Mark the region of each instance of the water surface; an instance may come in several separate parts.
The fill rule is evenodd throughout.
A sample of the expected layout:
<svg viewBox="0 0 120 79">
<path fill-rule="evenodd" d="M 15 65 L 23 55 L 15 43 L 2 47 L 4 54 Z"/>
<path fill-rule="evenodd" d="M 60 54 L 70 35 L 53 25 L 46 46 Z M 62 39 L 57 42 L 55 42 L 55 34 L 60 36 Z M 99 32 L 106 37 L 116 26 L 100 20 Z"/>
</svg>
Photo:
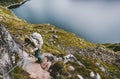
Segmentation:
<svg viewBox="0 0 120 79">
<path fill-rule="evenodd" d="M 12 9 L 15 14 L 20 17 L 24 19 L 29 22 L 37 24 L 42 23 L 42 24 L 47 23 L 49 23 L 66 30 L 72 32 L 81 37 L 91 42 L 98 43 L 113 43 L 120 42 L 120 20 L 120 1 L 114 0 L 75 0 L 30 0 L 18 8 Z"/>
</svg>

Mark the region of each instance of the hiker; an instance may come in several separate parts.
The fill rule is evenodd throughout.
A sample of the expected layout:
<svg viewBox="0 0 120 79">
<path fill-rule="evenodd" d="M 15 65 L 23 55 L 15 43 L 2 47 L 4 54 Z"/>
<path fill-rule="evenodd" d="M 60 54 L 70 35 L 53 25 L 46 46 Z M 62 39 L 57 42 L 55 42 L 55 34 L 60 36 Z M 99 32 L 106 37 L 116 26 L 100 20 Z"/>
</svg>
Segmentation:
<svg viewBox="0 0 120 79">
<path fill-rule="evenodd" d="M 29 52 L 33 53 L 34 51 L 34 56 L 39 60 L 36 62 L 41 63 L 42 58 L 40 54 L 41 53 L 41 49 L 43 44 L 43 40 L 41 35 L 39 33 L 35 32 L 34 33 L 29 36 L 31 37 L 27 37 L 26 35 L 25 39 L 26 45 L 25 43 L 26 46 L 30 44 L 31 44 L 32 48 L 33 49 Z"/>
</svg>

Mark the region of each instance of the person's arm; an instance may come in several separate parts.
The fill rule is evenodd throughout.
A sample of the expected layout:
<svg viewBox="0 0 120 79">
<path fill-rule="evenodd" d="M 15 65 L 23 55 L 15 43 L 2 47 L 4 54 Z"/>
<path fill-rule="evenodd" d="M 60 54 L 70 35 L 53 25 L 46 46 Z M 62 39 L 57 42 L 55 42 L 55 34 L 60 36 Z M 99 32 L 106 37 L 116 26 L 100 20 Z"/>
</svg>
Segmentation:
<svg viewBox="0 0 120 79">
<path fill-rule="evenodd" d="M 32 45 L 37 48 L 38 48 L 38 41 L 35 39 L 31 37 L 30 37 Z"/>
<path fill-rule="evenodd" d="M 24 46 L 26 46 L 30 44 L 31 42 L 31 41 L 27 36 L 24 41 Z"/>
<path fill-rule="evenodd" d="M 36 51 L 37 49 L 38 51 L 38 48 L 34 48 L 34 49 L 30 51 L 32 53 Z"/>
</svg>

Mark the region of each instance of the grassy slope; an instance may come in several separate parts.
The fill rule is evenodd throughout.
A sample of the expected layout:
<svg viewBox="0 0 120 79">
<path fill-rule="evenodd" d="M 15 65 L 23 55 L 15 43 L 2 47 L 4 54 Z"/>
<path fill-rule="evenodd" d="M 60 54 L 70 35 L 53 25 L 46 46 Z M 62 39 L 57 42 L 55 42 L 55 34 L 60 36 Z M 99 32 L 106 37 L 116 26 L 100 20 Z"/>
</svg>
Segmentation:
<svg viewBox="0 0 120 79">
<path fill-rule="evenodd" d="M 12 4 L 19 3 L 24 0 L 0 0 L 0 5 L 7 6 Z"/>
<path fill-rule="evenodd" d="M 111 44 L 107 43 L 108 44 L 103 44 L 103 45 L 112 50 L 116 52 L 120 52 L 120 43 Z"/>
<path fill-rule="evenodd" d="M 42 52 L 48 52 L 52 53 L 57 56 L 62 56 L 66 54 L 66 53 L 63 48 L 71 47 L 76 48 L 82 49 L 88 47 L 92 47 L 92 48 L 96 47 L 96 45 L 86 41 L 85 40 L 78 37 L 74 34 L 69 32 L 67 32 L 52 25 L 44 24 L 31 24 L 27 22 L 23 21 L 25 20 L 20 19 L 13 15 L 11 11 L 6 8 L 3 8 L 1 5 L 0 8 L 0 15 L 3 19 L 2 22 L 8 29 L 11 33 L 23 41 L 24 40 L 24 36 L 27 35 L 31 34 L 32 32 L 36 32 L 36 31 L 40 33 L 43 37 L 44 41 L 44 43 L 43 47 Z M 96 71 L 97 72 L 101 75 L 103 79 L 111 79 L 118 75 L 119 75 L 120 72 L 118 68 L 115 66 L 109 63 L 101 62 L 103 61 L 95 59 L 100 62 L 115 76 L 111 77 L 108 77 L 104 75 L 96 65 L 94 60 L 92 58 L 88 58 L 77 54 L 74 55 L 85 64 L 84 65 L 88 66 L 85 68 L 78 66 L 78 64 L 71 62 L 70 62 L 66 64 L 61 63 L 63 62 L 57 63 L 62 67 L 61 72 L 63 72 L 61 79 L 66 79 L 66 75 L 63 73 L 68 72 L 66 68 L 68 68 L 66 67 L 72 64 L 73 65 L 74 63 L 74 66 L 76 69 L 75 73 L 73 75 L 73 79 L 77 79 L 75 75 L 78 73 L 83 75 L 84 77 L 89 76 L 89 72 L 92 70 Z M 57 35 L 58 37 L 56 40 L 55 38 L 54 40 L 53 35 Z M 20 72 L 16 74 L 18 75 L 22 73 Z M 28 79 L 30 78 L 26 78 L 24 79 Z M 114 71 L 115 70 L 117 71 Z"/>
<path fill-rule="evenodd" d="M 59 48 L 57 47 L 59 44 L 61 49 L 63 46 L 66 47 L 70 47 L 85 48 L 89 46 L 90 47 L 94 47 L 97 45 L 88 42 L 83 39 L 82 39 L 78 37 L 74 34 L 69 32 L 67 32 L 52 25 L 44 24 L 32 24 L 28 23 L 21 19 L 19 19 L 15 16 L 13 15 L 11 11 L 7 9 L 0 6 L 0 16 L 2 16 L 3 20 L 2 19 L 2 23 L 4 23 L 12 34 L 19 37 L 23 40 L 25 35 L 28 35 L 32 33 L 33 32 L 38 32 L 43 36 L 44 42 L 43 49 L 47 52 L 52 51 L 53 49 L 54 53 L 56 51 L 61 52 Z M 53 35 L 57 35 L 58 37 L 58 39 L 54 39 Z M 56 34 L 55 32 L 56 30 Z M 53 29 L 55 30 L 52 30 Z M 54 44 L 51 44 L 52 43 Z"/>
</svg>

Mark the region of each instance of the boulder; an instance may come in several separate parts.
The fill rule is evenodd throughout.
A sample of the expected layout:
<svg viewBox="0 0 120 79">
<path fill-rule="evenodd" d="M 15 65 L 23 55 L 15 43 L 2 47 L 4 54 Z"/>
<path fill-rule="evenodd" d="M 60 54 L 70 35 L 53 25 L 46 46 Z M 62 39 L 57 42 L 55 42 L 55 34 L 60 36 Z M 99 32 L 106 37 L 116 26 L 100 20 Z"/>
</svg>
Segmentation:
<svg viewBox="0 0 120 79">
<path fill-rule="evenodd" d="M 57 35 L 53 35 L 54 40 L 55 39 L 58 39 L 58 36 Z"/>
<path fill-rule="evenodd" d="M 84 79 L 81 75 L 77 74 L 77 77 L 80 79 Z"/>
<path fill-rule="evenodd" d="M 72 66 L 69 66 L 69 71 L 74 71 L 76 69 Z"/>
</svg>

